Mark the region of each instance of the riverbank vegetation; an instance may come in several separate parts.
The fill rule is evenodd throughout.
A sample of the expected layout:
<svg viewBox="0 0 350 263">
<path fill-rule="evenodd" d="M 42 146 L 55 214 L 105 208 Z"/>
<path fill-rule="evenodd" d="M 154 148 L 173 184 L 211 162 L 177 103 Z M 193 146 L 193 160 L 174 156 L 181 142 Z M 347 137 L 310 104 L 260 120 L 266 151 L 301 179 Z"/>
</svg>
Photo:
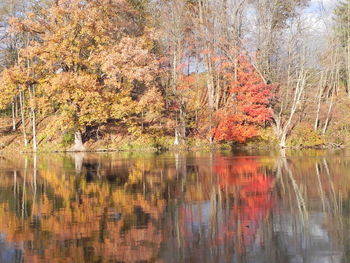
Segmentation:
<svg viewBox="0 0 350 263">
<path fill-rule="evenodd" d="M 156 150 L 175 147 L 195 148 L 212 147 L 219 144 L 226 146 L 243 144 L 255 147 L 336 147 L 348 145 L 350 132 L 349 118 L 350 96 L 350 1 L 339 1 L 330 8 L 307 0 L 231 0 L 169 0 L 165 1 L 135 0 L 47 0 L 35 1 L 7 0 L 0 3 L 0 85 L 1 129 L 0 146 L 7 149 L 42 150 L 119 150 L 142 149 Z"/>
</svg>

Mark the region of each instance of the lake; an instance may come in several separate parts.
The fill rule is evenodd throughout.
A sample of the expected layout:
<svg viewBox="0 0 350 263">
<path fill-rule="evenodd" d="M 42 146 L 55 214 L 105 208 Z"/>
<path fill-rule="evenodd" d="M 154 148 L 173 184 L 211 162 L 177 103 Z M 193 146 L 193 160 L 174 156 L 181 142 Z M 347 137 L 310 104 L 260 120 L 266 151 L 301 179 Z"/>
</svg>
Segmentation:
<svg viewBox="0 0 350 263">
<path fill-rule="evenodd" d="M 0 154 L 0 263 L 26 262 L 202 262 L 287 263 L 331 263 L 350 262 L 350 198 L 350 150 L 319 151 L 309 150 L 305 151 L 269 152 L 208 152 L 149 154 L 135 153 L 94 153 L 18 155 Z"/>
</svg>

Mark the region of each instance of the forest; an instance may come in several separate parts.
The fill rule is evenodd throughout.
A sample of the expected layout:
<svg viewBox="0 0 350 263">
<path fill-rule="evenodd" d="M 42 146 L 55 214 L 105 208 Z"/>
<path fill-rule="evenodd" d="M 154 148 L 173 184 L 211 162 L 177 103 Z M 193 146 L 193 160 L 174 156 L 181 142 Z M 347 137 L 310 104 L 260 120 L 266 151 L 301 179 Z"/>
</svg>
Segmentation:
<svg viewBox="0 0 350 263">
<path fill-rule="evenodd" d="M 81 151 L 90 150 L 158 149 L 250 146 L 283 148 L 290 147 L 344 147 L 350 144 L 350 0 L 328 1 L 322 0 L 99 0 L 1 0 L 0 6 L 0 149 L 32 151 L 59 150 Z"/>
</svg>

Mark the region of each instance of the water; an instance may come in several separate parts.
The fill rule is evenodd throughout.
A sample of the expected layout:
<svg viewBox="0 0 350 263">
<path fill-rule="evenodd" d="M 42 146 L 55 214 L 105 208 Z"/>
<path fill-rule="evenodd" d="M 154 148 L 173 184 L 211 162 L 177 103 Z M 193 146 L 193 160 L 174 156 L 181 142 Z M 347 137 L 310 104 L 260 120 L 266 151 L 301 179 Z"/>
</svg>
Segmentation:
<svg viewBox="0 0 350 263">
<path fill-rule="evenodd" d="M 350 154 L 346 151 L 300 151 L 287 153 L 286 159 L 277 153 L 267 152 L 205 153 L 170 153 L 158 155 L 130 153 L 118 154 L 40 154 L 36 156 L 0 156 L 0 263 L 22 262 L 202 262 L 287 263 L 327 263 L 350 262 L 349 222 L 350 216 L 349 192 L 350 188 Z"/>
</svg>

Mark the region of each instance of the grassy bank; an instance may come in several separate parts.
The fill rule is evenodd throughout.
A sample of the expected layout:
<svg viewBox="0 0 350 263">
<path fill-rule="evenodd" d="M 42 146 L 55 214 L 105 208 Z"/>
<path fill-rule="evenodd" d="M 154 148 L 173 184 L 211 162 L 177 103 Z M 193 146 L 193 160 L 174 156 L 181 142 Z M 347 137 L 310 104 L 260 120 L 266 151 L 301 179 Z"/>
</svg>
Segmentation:
<svg viewBox="0 0 350 263">
<path fill-rule="evenodd" d="M 163 133 L 145 134 L 137 134 L 133 135 L 122 129 L 117 129 L 113 126 L 110 127 L 106 126 L 100 129 L 98 133 L 90 135 L 90 138 L 86 139 L 84 144 L 87 151 L 131 151 L 154 152 L 178 150 L 201 150 L 224 149 L 252 149 L 256 148 L 265 149 L 274 149 L 278 148 L 279 142 L 278 138 L 271 127 L 266 128 L 261 130 L 260 135 L 244 144 L 229 142 L 216 142 L 211 144 L 207 139 L 194 136 L 189 136 L 183 145 L 174 145 L 174 136 L 167 135 Z M 345 147 L 350 145 L 350 133 L 345 130 L 340 131 L 331 129 L 325 134 L 305 124 L 302 124 L 295 127 L 289 136 L 287 142 L 288 147 L 297 149 L 304 148 L 328 148 Z M 53 119 L 44 119 L 38 125 L 38 152 L 60 152 L 69 151 L 74 141 L 74 136 L 72 132 L 60 132 L 59 124 Z M 1 118 L 1 124 L 2 130 L 0 130 L 0 145 L 1 151 L 10 152 L 32 152 L 31 137 L 28 137 L 29 143 L 27 147 L 24 147 L 22 131 L 21 125 L 13 132 L 10 118 Z"/>
</svg>

